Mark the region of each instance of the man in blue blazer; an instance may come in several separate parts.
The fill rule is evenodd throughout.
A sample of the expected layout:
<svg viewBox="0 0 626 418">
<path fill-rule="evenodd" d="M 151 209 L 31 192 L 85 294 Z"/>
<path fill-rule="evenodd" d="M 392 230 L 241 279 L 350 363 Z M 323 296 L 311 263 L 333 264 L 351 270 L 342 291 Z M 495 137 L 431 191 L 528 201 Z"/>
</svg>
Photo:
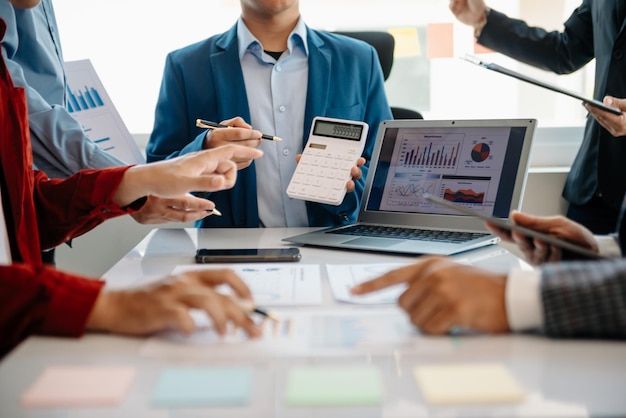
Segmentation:
<svg viewBox="0 0 626 418">
<path fill-rule="evenodd" d="M 565 22 L 563 30 L 549 32 L 541 28 L 529 26 L 526 22 L 512 18 L 487 7 L 484 0 L 450 0 L 450 9 L 461 22 L 473 26 L 477 42 L 491 49 L 533 66 L 560 74 L 572 73 L 595 59 L 594 97 L 616 108 L 616 98 L 626 98 L 626 57 L 624 52 L 626 44 L 626 0 L 584 0 Z M 626 191 L 626 171 L 623 166 L 626 159 L 626 115 L 614 116 L 607 112 L 591 111 L 590 106 L 586 105 L 592 116 L 587 119 L 583 141 L 570 170 L 563 192 L 563 197 L 570 203 L 567 214 L 569 218 L 581 223 L 597 234 L 606 234 L 614 231 L 620 208 L 621 201 Z M 614 129 L 611 124 L 620 125 L 622 129 Z"/>
<path fill-rule="evenodd" d="M 382 71 L 375 50 L 367 44 L 345 37 L 308 28 L 300 17 L 298 0 L 241 0 L 242 14 L 237 23 L 226 32 L 168 54 L 155 115 L 155 125 L 146 149 L 148 161 L 156 161 L 223 144 L 225 136 L 238 135 L 239 129 L 200 130 L 194 125 L 197 118 L 230 123 L 240 127 L 254 126 L 258 131 L 283 138 L 282 142 L 253 140 L 243 141 L 246 145 L 260 147 L 264 152 L 264 157 L 241 170 L 236 186 L 230 190 L 208 195 L 222 213 L 222 217 L 210 217 L 195 224 L 202 227 L 238 227 L 325 226 L 346 224 L 355 221 L 378 126 L 382 120 L 393 119 L 384 90 Z M 315 115 L 363 121 L 370 126 L 364 154 L 365 164 L 352 170 L 354 184 L 349 184 L 351 191 L 338 207 L 292 199 L 286 195 L 286 189 L 296 165 L 296 157 L 302 150 Z"/>
</svg>

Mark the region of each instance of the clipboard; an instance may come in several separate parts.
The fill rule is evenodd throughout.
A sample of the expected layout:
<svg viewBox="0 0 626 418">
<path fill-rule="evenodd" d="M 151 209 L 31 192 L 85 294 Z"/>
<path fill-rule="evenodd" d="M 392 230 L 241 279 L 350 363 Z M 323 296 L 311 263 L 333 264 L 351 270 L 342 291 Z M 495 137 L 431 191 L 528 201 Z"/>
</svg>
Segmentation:
<svg viewBox="0 0 626 418">
<path fill-rule="evenodd" d="M 565 89 L 525 75 L 506 68 L 494 63 L 487 63 L 472 55 L 465 55 L 462 59 L 469 62 L 490 70 L 506 75 L 531 84 L 578 99 L 585 103 L 616 115 L 620 115 L 623 113 L 620 109 L 608 106 L 598 100 L 587 98 L 573 91 Z"/>
<path fill-rule="evenodd" d="M 590 259 L 597 260 L 607 258 L 586 248 L 571 242 L 556 237 L 552 235 L 541 232 L 518 225 L 511 222 L 507 219 L 490 216 L 445 199 L 426 193 L 422 195 L 426 200 L 446 207 L 467 215 L 479 218 L 504 230 L 511 231 L 515 231 L 523 234 L 528 238 L 536 238 L 551 245 L 558 247 L 563 251 L 563 259 Z"/>
</svg>

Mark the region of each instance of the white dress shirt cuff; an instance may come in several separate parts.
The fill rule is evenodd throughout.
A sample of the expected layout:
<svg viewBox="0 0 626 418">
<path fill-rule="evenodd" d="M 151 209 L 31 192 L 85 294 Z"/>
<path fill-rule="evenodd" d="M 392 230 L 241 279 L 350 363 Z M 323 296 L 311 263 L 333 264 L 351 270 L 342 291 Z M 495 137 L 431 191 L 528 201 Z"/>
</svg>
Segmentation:
<svg viewBox="0 0 626 418">
<path fill-rule="evenodd" d="M 617 258 L 622 256 L 620 247 L 617 238 L 617 234 L 612 234 L 608 235 L 595 235 L 594 237 L 598 243 L 599 250 L 599 254 L 611 258 Z"/>
<path fill-rule="evenodd" d="M 509 325 L 512 331 L 521 331 L 543 327 L 544 321 L 544 317 L 540 293 L 540 288 L 541 270 L 537 269 L 530 271 L 518 269 L 514 269 L 510 271 L 507 279 L 505 300 Z"/>
</svg>

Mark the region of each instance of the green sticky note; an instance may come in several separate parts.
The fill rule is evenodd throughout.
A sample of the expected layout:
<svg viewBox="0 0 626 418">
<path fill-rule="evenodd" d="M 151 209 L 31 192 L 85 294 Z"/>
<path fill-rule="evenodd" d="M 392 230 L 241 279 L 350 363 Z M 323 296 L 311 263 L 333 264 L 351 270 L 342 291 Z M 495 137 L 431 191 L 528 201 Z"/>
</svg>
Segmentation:
<svg viewBox="0 0 626 418">
<path fill-rule="evenodd" d="M 380 373 L 375 367 L 317 367 L 315 368 L 294 368 L 288 373 L 286 403 L 291 406 L 370 406 L 382 404 L 382 390 Z"/>
<path fill-rule="evenodd" d="M 191 407 L 214 406 L 239 406 L 248 404 L 250 398 L 252 371 L 247 368 L 198 368 L 196 369 L 167 369 L 162 372 L 152 398 L 152 405 L 160 407 Z"/>
</svg>

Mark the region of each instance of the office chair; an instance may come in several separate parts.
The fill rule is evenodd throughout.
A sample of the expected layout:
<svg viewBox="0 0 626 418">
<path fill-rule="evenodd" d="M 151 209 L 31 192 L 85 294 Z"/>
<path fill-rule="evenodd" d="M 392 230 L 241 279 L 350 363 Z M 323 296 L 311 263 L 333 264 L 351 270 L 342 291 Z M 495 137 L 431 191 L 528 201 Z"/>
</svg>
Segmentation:
<svg viewBox="0 0 626 418">
<path fill-rule="evenodd" d="M 380 64 L 383 72 L 385 82 L 390 74 L 393 65 L 395 40 L 390 33 L 381 31 L 336 31 L 335 33 L 363 41 L 374 47 L 377 52 Z M 394 119 L 423 119 L 423 115 L 418 111 L 407 108 L 391 106 L 391 109 Z"/>
</svg>

